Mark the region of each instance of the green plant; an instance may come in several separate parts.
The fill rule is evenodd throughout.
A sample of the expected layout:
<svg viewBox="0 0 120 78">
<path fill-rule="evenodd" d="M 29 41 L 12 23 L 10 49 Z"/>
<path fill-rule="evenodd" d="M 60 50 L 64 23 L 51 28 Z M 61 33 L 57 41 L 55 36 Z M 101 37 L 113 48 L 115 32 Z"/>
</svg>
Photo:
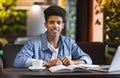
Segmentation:
<svg viewBox="0 0 120 78">
<path fill-rule="evenodd" d="M 26 11 L 22 10 L 15 10 L 17 0 L 0 0 L 0 37 L 6 37 L 4 38 L 9 37 L 14 37 L 25 36 L 26 32 Z"/>
<path fill-rule="evenodd" d="M 99 4 L 99 5 L 101 8 L 101 12 L 105 13 L 104 14 L 104 42 L 108 45 L 114 47 L 118 47 L 116 46 L 120 45 L 120 0 L 96 0 Z"/>
<path fill-rule="evenodd" d="M 67 11 L 68 13 L 67 16 L 68 14 L 67 18 L 68 16 L 67 20 L 68 24 L 67 25 L 67 29 L 66 27 L 67 31 L 67 35 L 72 38 L 75 39 L 75 30 L 76 16 L 76 6 L 75 8 L 76 4 L 76 0 L 68 0 L 68 10 Z"/>
</svg>

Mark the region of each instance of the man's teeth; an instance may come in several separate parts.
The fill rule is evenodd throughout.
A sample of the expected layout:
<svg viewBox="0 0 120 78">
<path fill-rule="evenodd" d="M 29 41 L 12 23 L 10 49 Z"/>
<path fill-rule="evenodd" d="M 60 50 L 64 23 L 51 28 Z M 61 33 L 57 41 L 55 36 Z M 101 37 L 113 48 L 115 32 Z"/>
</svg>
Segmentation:
<svg viewBox="0 0 120 78">
<path fill-rule="evenodd" d="M 52 30 L 55 31 L 60 31 L 58 30 Z"/>
</svg>

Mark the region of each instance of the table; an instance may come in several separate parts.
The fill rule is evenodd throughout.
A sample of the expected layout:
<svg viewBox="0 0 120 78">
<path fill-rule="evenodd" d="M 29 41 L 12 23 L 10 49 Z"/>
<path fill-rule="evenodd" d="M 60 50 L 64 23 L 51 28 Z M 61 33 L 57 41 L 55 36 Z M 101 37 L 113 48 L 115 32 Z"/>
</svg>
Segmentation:
<svg viewBox="0 0 120 78">
<path fill-rule="evenodd" d="M 16 68 L 7 68 L 3 70 L 2 74 L 3 78 L 120 78 L 120 72 L 113 72 L 109 73 L 101 72 L 94 71 L 83 73 L 84 72 L 80 73 L 82 72 L 77 72 L 73 73 L 75 72 L 71 73 L 52 73 L 47 69 L 43 70 L 45 71 L 39 72 L 34 72 L 28 69 L 24 68 L 14 69 Z"/>
</svg>

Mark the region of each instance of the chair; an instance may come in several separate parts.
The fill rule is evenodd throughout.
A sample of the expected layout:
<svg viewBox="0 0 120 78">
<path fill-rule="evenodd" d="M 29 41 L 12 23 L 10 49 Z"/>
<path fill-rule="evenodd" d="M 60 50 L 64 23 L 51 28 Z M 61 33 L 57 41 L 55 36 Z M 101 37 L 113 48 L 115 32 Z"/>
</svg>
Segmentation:
<svg viewBox="0 0 120 78">
<path fill-rule="evenodd" d="M 105 47 L 104 43 L 100 42 L 77 42 L 78 46 L 85 52 L 88 54 L 89 54 L 93 61 L 93 64 L 98 64 L 103 65 L 101 64 L 106 64 L 106 60 L 105 51 Z"/>
<path fill-rule="evenodd" d="M 105 47 L 103 43 L 99 42 L 78 42 L 78 44 L 81 48 L 82 50 L 83 48 L 83 52 L 84 51 L 90 55 L 92 59 L 94 64 L 105 64 L 106 61 L 105 56 Z M 7 44 L 3 49 L 3 55 L 4 56 L 0 57 L 0 66 L 2 69 L 10 67 L 13 67 L 13 63 L 17 53 L 19 52 L 23 45 L 24 44 Z"/>
<path fill-rule="evenodd" d="M 5 68 L 9 67 L 13 67 L 13 63 L 17 53 L 19 52 L 23 45 L 21 44 L 7 44 L 3 49 L 3 55 L 4 56 L 0 57 L 0 65 L 2 69 Z"/>
</svg>

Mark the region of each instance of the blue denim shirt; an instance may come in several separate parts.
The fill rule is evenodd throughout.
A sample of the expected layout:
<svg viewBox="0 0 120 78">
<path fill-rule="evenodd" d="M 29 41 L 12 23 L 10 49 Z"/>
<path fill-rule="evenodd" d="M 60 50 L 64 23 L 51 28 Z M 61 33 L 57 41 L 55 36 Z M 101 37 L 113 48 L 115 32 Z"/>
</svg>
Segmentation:
<svg viewBox="0 0 120 78">
<path fill-rule="evenodd" d="M 17 55 L 16 57 L 13 65 L 15 66 L 13 67 L 26 67 L 31 66 L 32 63 L 30 62 L 31 63 L 26 63 L 26 60 L 29 59 L 41 59 L 47 62 L 50 61 L 51 61 L 52 53 L 48 46 L 47 33 L 47 32 L 38 36 L 36 36 L 28 40 L 25 44 L 21 50 Z M 80 49 L 80 48 L 76 43 L 76 42 L 68 37 L 62 36 L 61 34 L 60 38 L 59 49 L 57 58 L 67 57 L 72 60 L 82 59 L 86 60 L 87 65 L 88 64 L 92 64 L 92 61 L 90 57 L 88 56 L 90 55 L 88 55 Z"/>
</svg>

